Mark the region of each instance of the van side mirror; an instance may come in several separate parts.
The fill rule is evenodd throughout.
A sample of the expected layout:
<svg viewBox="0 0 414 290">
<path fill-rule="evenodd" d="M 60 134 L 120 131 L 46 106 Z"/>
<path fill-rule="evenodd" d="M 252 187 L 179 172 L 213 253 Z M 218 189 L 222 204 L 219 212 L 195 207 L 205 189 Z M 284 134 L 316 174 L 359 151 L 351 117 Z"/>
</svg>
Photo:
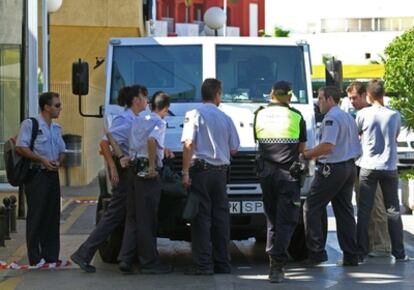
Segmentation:
<svg viewBox="0 0 414 290">
<path fill-rule="evenodd" d="M 343 75 L 342 62 L 333 58 L 332 59 L 327 61 L 325 71 L 325 75 L 326 85 L 333 86 L 337 87 L 342 93 L 343 81 Z"/>
<path fill-rule="evenodd" d="M 89 68 L 88 63 L 79 59 L 78 62 L 74 62 L 72 65 L 72 92 L 74 95 L 78 95 L 79 99 L 78 102 L 79 112 L 81 116 L 86 117 L 103 118 L 102 109 L 100 109 L 99 114 L 87 114 L 83 113 L 82 108 L 82 95 L 87 95 L 89 90 Z"/>
<path fill-rule="evenodd" d="M 75 95 L 86 95 L 88 94 L 89 86 L 89 68 L 88 63 L 79 59 L 79 61 L 72 64 L 72 93 Z"/>
</svg>

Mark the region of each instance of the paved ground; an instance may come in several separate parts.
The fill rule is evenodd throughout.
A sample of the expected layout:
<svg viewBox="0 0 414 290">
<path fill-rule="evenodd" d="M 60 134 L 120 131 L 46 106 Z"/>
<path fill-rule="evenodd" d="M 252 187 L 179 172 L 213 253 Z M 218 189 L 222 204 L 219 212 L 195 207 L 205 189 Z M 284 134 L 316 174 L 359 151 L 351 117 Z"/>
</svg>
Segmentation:
<svg viewBox="0 0 414 290">
<path fill-rule="evenodd" d="M 186 242 L 174 242 L 164 239 L 159 239 L 159 246 L 162 259 L 174 265 L 174 273 L 166 275 L 158 276 L 136 274 L 132 275 L 123 275 L 118 272 L 117 265 L 103 263 L 98 254 L 95 258 L 93 263 L 97 266 L 97 273 L 93 274 L 84 273 L 74 266 L 58 269 L 26 270 L 0 270 L 0 290 L 17 289 L 192 289 L 304 289 L 376 289 L 414 289 L 414 261 L 401 264 L 395 264 L 392 258 L 370 258 L 367 263 L 358 267 L 346 268 L 336 266 L 335 262 L 341 255 L 336 238 L 334 219 L 331 216 L 329 225 L 328 246 L 329 261 L 318 267 L 306 269 L 295 263 L 290 263 L 287 268 L 287 280 L 284 284 L 276 285 L 267 282 L 267 258 L 264 252 L 264 245 L 252 239 L 245 241 L 234 241 L 231 245 L 231 252 L 234 272 L 230 275 L 217 275 L 209 277 L 190 277 L 182 274 L 184 267 L 190 263 L 190 245 Z M 88 187 L 76 188 L 64 188 L 63 193 L 64 197 L 61 230 L 61 259 L 67 259 L 70 255 L 85 238 L 94 226 L 95 204 L 81 203 L 75 202 L 96 196 L 96 183 Z M 27 263 L 24 241 L 24 220 L 18 220 L 18 233 L 12 235 L 12 240 L 7 241 L 7 248 L 0 248 L 0 260 L 10 262 L 15 261 L 21 264 Z M 404 214 L 405 238 L 408 254 L 414 257 L 414 216 Z"/>
</svg>

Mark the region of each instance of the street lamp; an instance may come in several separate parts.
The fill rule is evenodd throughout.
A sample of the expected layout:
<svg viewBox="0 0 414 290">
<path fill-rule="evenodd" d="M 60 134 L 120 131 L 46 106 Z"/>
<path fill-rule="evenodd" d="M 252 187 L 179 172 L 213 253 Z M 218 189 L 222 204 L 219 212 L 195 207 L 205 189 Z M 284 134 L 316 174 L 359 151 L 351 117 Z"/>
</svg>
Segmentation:
<svg viewBox="0 0 414 290">
<path fill-rule="evenodd" d="M 224 25 L 226 21 L 226 15 L 224 11 L 219 7 L 211 7 L 205 12 L 204 17 L 204 21 L 207 27 L 213 30 L 214 30 L 214 35 L 218 37 L 218 29 L 222 28 Z M 208 30 L 205 30 L 207 35 L 208 34 Z"/>
<path fill-rule="evenodd" d="M 49 13 L 56 12 L 60 8 L 62 4 L 62 0 L 42 0 L 42 56 L 43 78 L 43 87 L 42 91 L 45 92 L 49 91 Z"/>
</svg>

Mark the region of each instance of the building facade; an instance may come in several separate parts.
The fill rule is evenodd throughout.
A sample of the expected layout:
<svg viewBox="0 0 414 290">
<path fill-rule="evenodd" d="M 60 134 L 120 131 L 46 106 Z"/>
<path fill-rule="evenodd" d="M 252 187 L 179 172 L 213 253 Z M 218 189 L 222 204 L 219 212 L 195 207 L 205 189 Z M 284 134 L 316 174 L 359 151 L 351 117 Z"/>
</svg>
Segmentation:
<svg viewBox="0 0 414 290">
<path fill-rule="evenodd" d="M 265 13 L 264 0 L 227 0 L 227 26 L 231 26 L 240 27 L 240 36 L 257 36 L 260 29 L 264 29 L 265 21 Z M 197 23 L 203 21 L 203 15 L 207 9 L 214 6 L 223 7 L 223 0 L 192 0 L 188 1 L 184 0 L 160 0 L 156 2 L 156 11 L 157 19 L 160 20 L 171 19 L 173 28 L 175 23 Z"/>
</svg>

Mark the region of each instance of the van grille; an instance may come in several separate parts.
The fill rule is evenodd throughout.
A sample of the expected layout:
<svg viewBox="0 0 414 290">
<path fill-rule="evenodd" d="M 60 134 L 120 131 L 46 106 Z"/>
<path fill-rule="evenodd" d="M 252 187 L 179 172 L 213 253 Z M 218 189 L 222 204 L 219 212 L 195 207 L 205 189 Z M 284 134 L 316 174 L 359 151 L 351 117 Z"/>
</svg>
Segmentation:
<svg viewBox="0 0 414 290">
<path fill-rule="evenodd" d="M 241 183 L 239 184 L 248 183 L 258 183 L 258 180 L 256 172 L 256 165 L 255 158 L 256 154 L 253 152 L 239 152 L 234 156 L 232 157 L 230 169 L 229 183 Z"/>
</svg>

